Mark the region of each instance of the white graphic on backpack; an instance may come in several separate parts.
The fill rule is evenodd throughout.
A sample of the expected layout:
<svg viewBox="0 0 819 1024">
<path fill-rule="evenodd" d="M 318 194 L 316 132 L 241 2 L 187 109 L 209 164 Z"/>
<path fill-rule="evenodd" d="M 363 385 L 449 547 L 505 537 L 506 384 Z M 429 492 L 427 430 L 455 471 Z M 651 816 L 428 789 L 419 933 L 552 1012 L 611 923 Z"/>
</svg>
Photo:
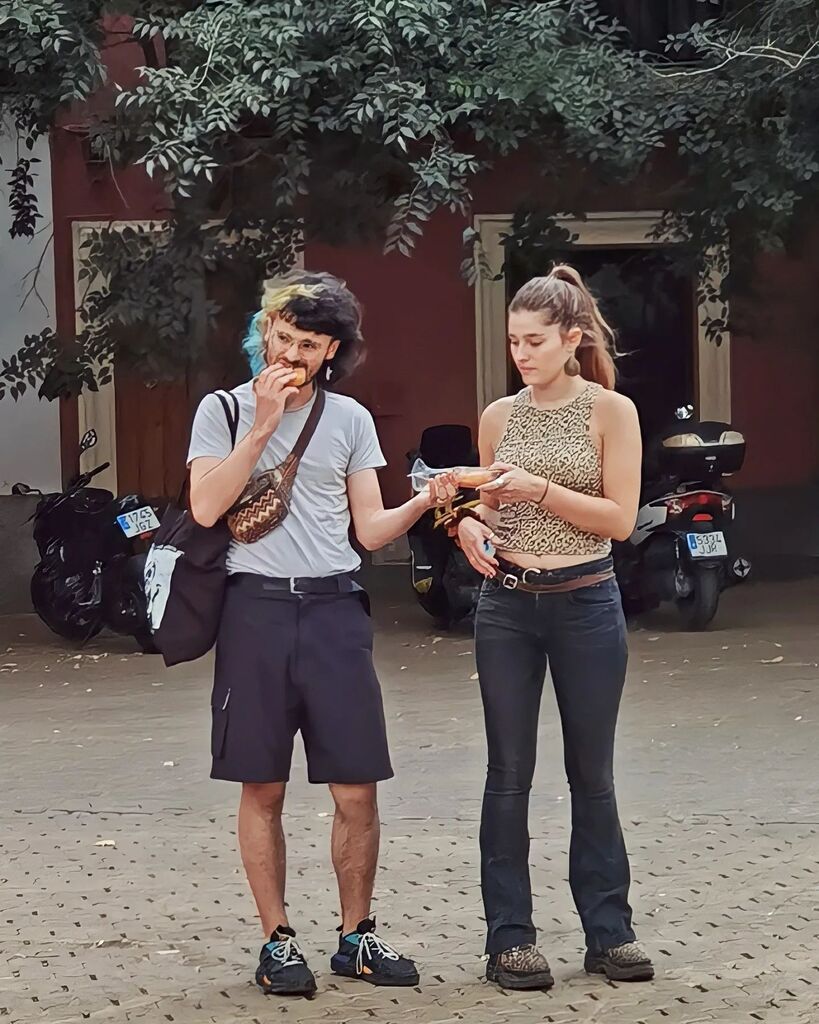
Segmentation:
<svg viewBox="0 0 819 1024">
<path fill-rule="evenodd" d="M 144 572 L 144 580 L 148 618 L 152 632 L 156 632 L 160 627 L 170 593 L 171 581 L 176 561 L 184 552 L 170 546 L 152 546 L 146 560 Z"/>
</svg>

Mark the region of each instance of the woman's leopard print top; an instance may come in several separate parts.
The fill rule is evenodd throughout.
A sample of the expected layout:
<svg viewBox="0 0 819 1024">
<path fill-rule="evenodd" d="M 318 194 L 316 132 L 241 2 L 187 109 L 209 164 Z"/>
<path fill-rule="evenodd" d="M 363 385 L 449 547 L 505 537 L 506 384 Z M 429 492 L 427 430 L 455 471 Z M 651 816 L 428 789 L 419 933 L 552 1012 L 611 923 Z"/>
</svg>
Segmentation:
<svg viewBox="0 0 819 1024">
<path fill-rule="evenodd" d="M 516 396 L 505 430 L 495 454 L 497 460 L 519 467 L 583 494 L 602 496 L 602 463 L 600 454 L 590 433 L 590 421 L 595 400 L 602 387 L 595 383 L 588 383 L 584 391 L 572 401 L 557 409 L 541 410 L 532 405 L 530 391 L 527 387 Z M 529 501 L 502 506 L 496 532 L 499 550 L 540 556 L 553 555 L 607 555 L 611 548 L 610 540 L 586 532 L 556 515 Z"/>
</svg>

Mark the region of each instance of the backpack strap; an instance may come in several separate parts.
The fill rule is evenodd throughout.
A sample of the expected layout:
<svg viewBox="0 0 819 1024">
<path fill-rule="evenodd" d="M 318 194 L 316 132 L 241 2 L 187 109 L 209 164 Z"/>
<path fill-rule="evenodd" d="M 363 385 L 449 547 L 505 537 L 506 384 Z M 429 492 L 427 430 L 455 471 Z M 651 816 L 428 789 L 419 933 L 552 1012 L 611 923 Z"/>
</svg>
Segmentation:
<svg viewBox="0 0 819 1024">
<path fill-rule="evenodd" d="M 236 397 L 232 392 L 217 391 L 215 393 L 223 408 L 231 438 L 231 448 L 235 447 L 239 422 L 239 405 Z M 178 507 L 185 507 L 186 503 L 185 499 L 189 486 L 189 473 L 185 471 L 176 503 Z"/>
<path fill-rule="evenodd" d="M 235 448 L 239 423 L 239 407 L 238 400 L 233 392 L 215 391 L 216 395 L 222 405 L 231 436 L 231 447 Z"/>
</svg>

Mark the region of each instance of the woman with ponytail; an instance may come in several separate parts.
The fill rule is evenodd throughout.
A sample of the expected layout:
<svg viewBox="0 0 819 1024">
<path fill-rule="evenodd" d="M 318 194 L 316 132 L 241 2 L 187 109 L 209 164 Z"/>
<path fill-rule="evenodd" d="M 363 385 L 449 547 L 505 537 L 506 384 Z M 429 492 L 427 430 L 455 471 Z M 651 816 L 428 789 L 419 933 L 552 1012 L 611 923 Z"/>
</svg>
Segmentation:
<svg viewBox="0 0 819 1024">
<path fill-rule="evenodd" d="M 585 970 L 616 980 L 647 980 L 653 977 L 652 963 L 635 941 L 628 898 L 630 870 L 616 805 L 613 778 L 614 736 L 627 662 L 626 628 L 611 558 L 611 539 L 626 540 L 635 525 L 640 484 L 641 444 L 637 413 L 630 400 L 614 392 L 613 334 L 578 272 L 561 264 L 546 276 L 530 280 L 510 302 L 508 327 L 511 353 L 525 386 L 521 393 L 488 406 L 481 419 L 479 441 L 482 465 L 492 464 L 503 473 L 482 492 L 483 503 L 474 510 L 462 510 L 454 528 L 470 563 L 485 577 L 476 618 L 476 651 L 488 744 L 488 767 L 480 833 L 482 888 L 487 924 L 488 979 L 506 988 L 548 988 L 554 983 L 547 961 L 535 946 L 529 866 L 528 804 L 536 756 L 539 705 L 546 671 L 550 667 L 562 724 L 565 763 L 571 794 L 570 886 L 585 934 Z"/>
</svg>

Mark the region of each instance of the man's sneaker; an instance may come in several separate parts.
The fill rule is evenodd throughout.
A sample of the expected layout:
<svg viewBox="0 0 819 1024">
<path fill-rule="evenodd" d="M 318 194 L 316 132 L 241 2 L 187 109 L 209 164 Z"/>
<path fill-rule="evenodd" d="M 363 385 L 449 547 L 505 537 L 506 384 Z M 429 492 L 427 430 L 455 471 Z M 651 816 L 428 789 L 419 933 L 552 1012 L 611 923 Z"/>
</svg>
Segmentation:
<svg viewBox="0 0 819 1024">
<path fill-rule="evenodd" d="M 635 941 L 594 954 L 587 951 L 584 964 L 587 974 L 604 974 L 610 981 L 646 981 L 654 979 L 654 967 L 649 957 Z"/>
<path fill-rule="evenodd" d="M 554 980 L 547 960 L 533 944 L 526 944 L 490 955 L 486 972 L 487 981 L 497 983 L 501 988 L 521 990 L 548 989 L 554 985 Z"/>
<path fill-rule="evenodd" d="M 265 994 L 312 996 L 316 991 L 316 981 L 295 939 L 295 932 L 290 928 L 280 925 L 272 934 L 269 942 L 262 947 L 259 966 L 256 973 L 256 982 Z"/>
<path fill-rule="evenodd" d="M 415 963 L 401 955 L 375 933 L 375 919 L 369 919 L 361 922 L 355 932 L 341 937 L 338 952 L 331 958 L 331 969 L 335 974 L 365 981 L 373 985 L 402 987 L 418 985 L 419 976 Z"/>
</svg>

